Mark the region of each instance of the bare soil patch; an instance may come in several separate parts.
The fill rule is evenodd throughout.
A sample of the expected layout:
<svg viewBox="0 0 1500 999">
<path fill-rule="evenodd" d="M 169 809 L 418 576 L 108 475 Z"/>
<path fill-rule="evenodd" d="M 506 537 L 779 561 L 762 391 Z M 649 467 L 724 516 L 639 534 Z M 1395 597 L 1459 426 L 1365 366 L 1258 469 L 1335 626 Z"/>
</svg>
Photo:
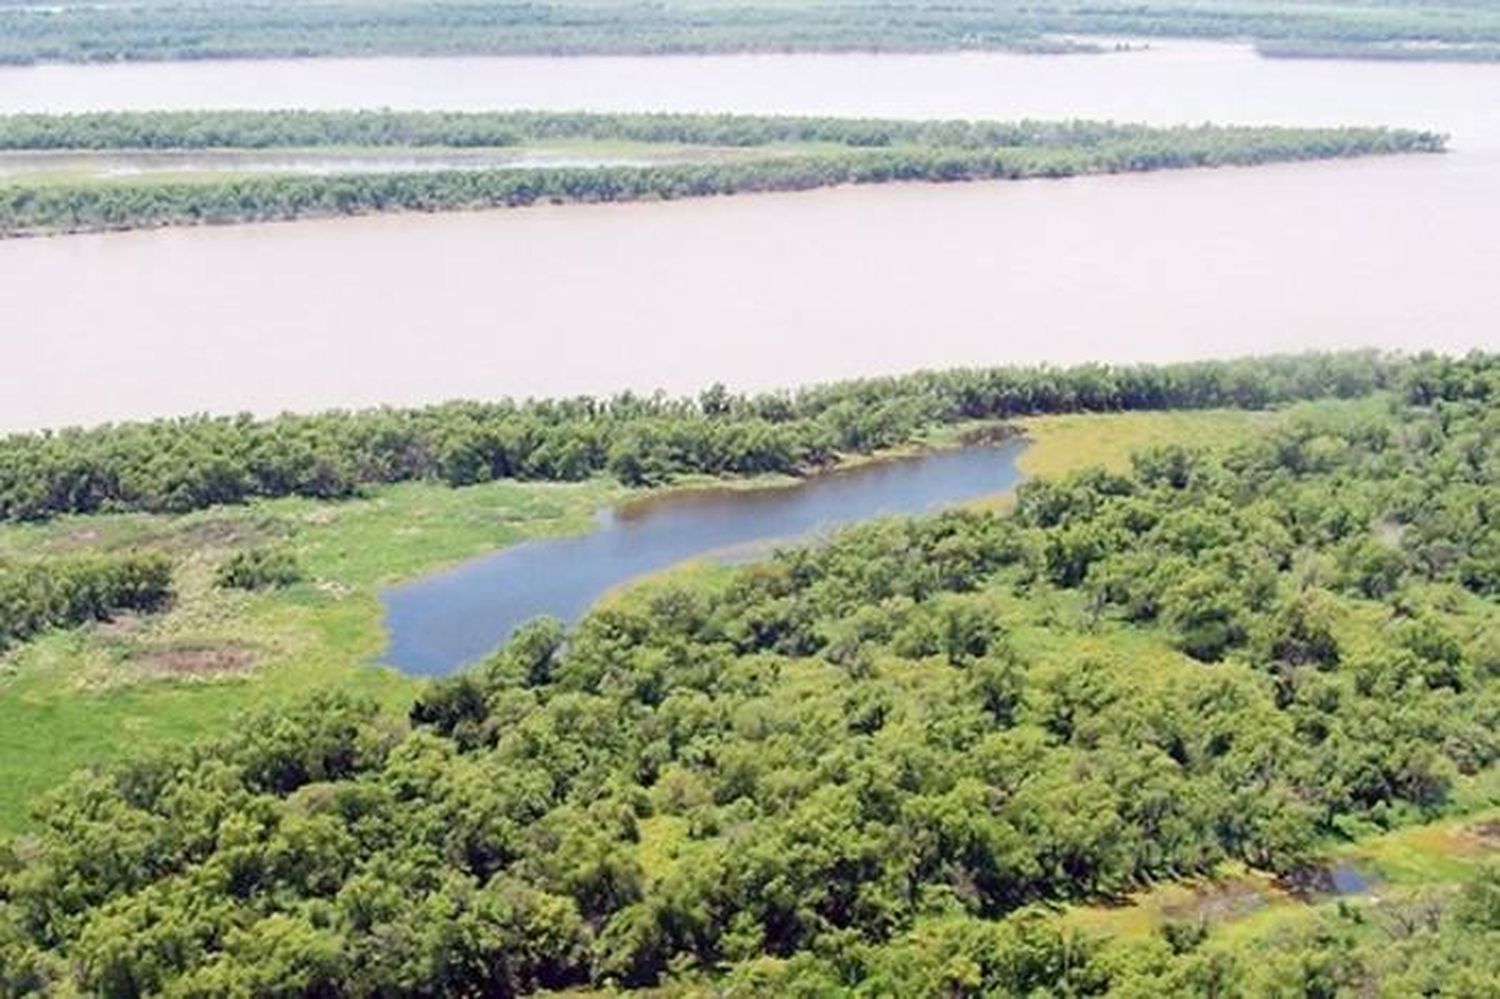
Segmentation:
<svg viewBox="0 0 1500 999">
<path fill-rule="evenodd" d="M 1189 920 L 1217 923 L 1233 920 L 1254 912 L 1267 904 L 1267 898 L 1261 887 L 1247 881 L 1231 880 L 1204 884 L 1195 888 L 1186 900 L 1165 902 L 1161 908 L 1162 915 L 1171 920 Z"/>
<path fill-rule="evenodd" d="M 112 618 L 95 622 L 93 627 L 95 634 L 105 639 L 122 639 L 138 632 L 146 625 L 146 617 L 140 614 L 128 613 L 121 613 Z"/>
<path fill-rule="evenodd" d="M 1500 848 L 1500 820 L 1488 820 L 1471 824 L 1466 830 L 1471 836 L 1479 841 L 1485 848 L 1490 849 Z"/>
<path fill-rule="evenodd" d="M 169 676 L 189 678 L 219 677 L 246 673 L 254 666 L 257 657 L 253 650 L 244 646 L 226 645 L 184 645 L 154 650 L 141 655 L 138 661 L 152 672 Z"/>
</svg>

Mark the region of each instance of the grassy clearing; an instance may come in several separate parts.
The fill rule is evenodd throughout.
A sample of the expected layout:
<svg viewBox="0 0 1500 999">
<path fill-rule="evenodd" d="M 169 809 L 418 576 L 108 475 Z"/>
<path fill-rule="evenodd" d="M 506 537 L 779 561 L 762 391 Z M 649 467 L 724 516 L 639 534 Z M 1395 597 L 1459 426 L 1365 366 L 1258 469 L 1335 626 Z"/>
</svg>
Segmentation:
<svg viewBox="0 0 1500 999">
<path fill-rule="evenodd" d="M 1380 885 L 1394 888 L 1455 883 L 1470 875 L 1478 865 L 1500 853 L 1500 807 L 1494 807 L 1493 802 L 1500 801 L 1500 793 L 1490 798 L 1492 806 L 1434 823 L 1401 829 L 1342 847 L 1332 853 L 1335 860 L 1349 864 L 1369 875 Z M 1489 774 L 1486 779 L 1491 786 L 1497 783 L 1497 774 Z"/>
<path fill-rule="evenodd" d="M 1177 443 L 1189 447 L 1226 447 L 1249 440 L 1269 424 L 1284 417 L 1285 413 L 1230 410 L 1156 412 L 1152 411 L 1114 414 L 1071 414 L 1030 418 L 1019 422 L 1032 445 L 1017 463 L 1029 477 L 1054 477 L 1097 465 L 1115 471 L 1128 470 L 1130 455 L 1141 448 Z"/>
<path fill-rule="evenodd" d="M 1092 467 L 1103 467 L 1115 471 L 1127 470 L 1133 452 L 1147 447 L 1175 443 L 1193 447 L 1223 448 L 1241 443 L 1294 410 L 1253 412 L 1240 410 L 1152 411 L 1117 413 L 1071 414 L 1030 417 L 1015 422 L 1030 443 L 1016 464 L 1028 478 L 1061 476 Z M 973 501 L 970 508 L 1008 510 L 1016 501 L 1013 492 Z"/>
</svg>

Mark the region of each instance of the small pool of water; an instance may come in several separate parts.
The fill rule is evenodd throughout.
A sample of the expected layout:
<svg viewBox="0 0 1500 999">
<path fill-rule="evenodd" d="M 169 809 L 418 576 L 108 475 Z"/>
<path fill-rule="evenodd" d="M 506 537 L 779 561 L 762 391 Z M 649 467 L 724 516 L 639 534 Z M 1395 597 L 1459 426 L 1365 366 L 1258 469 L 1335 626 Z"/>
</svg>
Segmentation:
<svg viewBox="0 0 1500 999">
<path fill-rule="evenodd" d="M 1309 867 L 1294 873 L 1284 879 L 1283 884 L 1295 897 L 1310 903 L 1331 899 L 1365 895 L 1375 890 L 1379 884 L 1378 876 L 1348 860 Z"/>
<path fill-rule="evenodd" d="M 625 582 L 693 558 L 743 560 L 766 554 L 776 543 L 809 538 L 844 525 L 885 515 L 918 514 L 1013 489 L 1023 478 L 1015 463 L 1026 443 L 1018 440 L 995 445 L 973 446 L 836 471 L 793 486 L 762 489 L 711 489 L 671 494 L 649 502 L 601 511 L 595 529 L 579 536 L 528 541 L 460 564 L 449 570 L 382 591 L 391 642 L 385 661 L 409 674 L 444 676 L 481 658 L 503 643 L 520 624 L 541 614 L 574 622 L 605 593 Z"/>
<path fill-rule="evenodd" d="M 1373 880 L 1362 872 L 1349 864 L 1338 864 L 1328 871 L 1331 894 L 1338 896 L 1345 896 L 1362 894 L 1371 890 L 1374 886 Z"/>
</svg>

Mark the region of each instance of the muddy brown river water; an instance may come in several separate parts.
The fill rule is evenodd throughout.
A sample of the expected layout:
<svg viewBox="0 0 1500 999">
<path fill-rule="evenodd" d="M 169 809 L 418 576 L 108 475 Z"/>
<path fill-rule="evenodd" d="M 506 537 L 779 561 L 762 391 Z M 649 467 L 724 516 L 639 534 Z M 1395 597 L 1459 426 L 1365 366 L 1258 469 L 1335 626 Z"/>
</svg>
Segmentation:
<svg viewBox="0 0 1500 999">
<path fill-rule="evenodd" d="M 923 366 L 1096 359 L 1130 361 L 1358 345 L 1457 351 L 1500 344 L 1500 67 L 1263 60 L 1236 46 L 1168 42 L 1149 51 L 1105 56 L 822 55 L 553 59 L 333 60 L 0 68 L 0 111 L 136 107 L 404 107 L 660 109 L 913 116 L 1113 118 L 1157 122 L 1380 123 L 1447 130 L 1454 138 L 1450 155 L 1033 182 L 847 189 L 659 204 L 572 206 L 435 216 L 402 216 L 17 240 L 0 243 L 0 340 L 5 346 L 0 428 L 11 429 L 162 414 L 424 402 L 448 397 L 607 392 L 627 387 L 693 391 L 717 379 L 749 389 Z"/>
</svg>

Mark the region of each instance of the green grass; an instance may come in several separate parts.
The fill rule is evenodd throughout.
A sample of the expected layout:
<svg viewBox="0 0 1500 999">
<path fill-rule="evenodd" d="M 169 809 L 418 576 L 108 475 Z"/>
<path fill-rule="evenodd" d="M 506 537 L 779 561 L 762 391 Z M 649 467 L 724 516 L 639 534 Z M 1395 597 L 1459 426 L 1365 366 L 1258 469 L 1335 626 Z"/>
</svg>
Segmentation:
<svg viewBox="0 0 1500 999">
<path fill-rule="evenodd" d="M 1030 477 L 1054 477 L 1098 465 L 1114 471 L 1127 470 L 1131 453 L 1146 447 L 1173 444 L 1195 447 L 1225 447 L 1248 441 L 1275 420 L 1284 418 L 1284 413 L 1235 410 L 1207 410 L 1199 411 L 1152 411 L 1112 414 L 1071 414 L 1029 418 L 1019 422 L 1032 444 L 1017 464 Z"/>
</svg>

